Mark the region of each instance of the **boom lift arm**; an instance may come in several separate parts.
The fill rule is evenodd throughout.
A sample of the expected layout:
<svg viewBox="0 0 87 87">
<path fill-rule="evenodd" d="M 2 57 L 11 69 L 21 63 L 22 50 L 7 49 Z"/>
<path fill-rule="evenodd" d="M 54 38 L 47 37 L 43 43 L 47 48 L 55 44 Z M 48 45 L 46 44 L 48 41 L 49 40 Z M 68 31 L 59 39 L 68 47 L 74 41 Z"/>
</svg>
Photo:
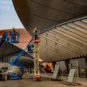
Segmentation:
<svg viewBox="0 0 87 87">
<path fill-rule="evenodd" d="M 23 51 L 19 53 L 19 54 L 14 60 L 10 62 L 10 65 L 16 65 L 17 60 L 22 56 L 25 51 L 24 49 Z"/>
<path fill-rule="evenodd" d="M 18 55 L 13 61 L 9 62 L 11 64 L 9 65 L 20 66 L 21 70 L 25 70 L 23 68 L 24 65 L 20 63 L 17 63 L 17 60 L 22 56 L 26 49 L 28 49 L 27 53 L 33 53 L 33 50 L 31 49 L 33 46 L 34 45 L 30 45 L 28 44 L 25 49 L 18 54 Z"/>
<path fill-rule="evenodd" d="M 17 63 L 17 60 L 22 56 L 25 51 L 24 49 L 23 51 L 19 53 L 19 54 L 13 61 L 9 62 L 9 64 L 15 66 L 19 66 L 22 72 L 23 70 L 24 72 L 24 65 L 20 63 Z"/>
<path fill-rule="evenodd" d="M 5 40 L 9 41 L 9 37 L 7 32 L 6 31 L 2 37 L 0 44 L 0 48 L 2 46 Z"/>
<path fill-rule="evenodd" d="M 23 75 L 24 71 L 24 64 L 22 63 L 18 63 L 17 60 L 22 56 L 26 49 L 28 49 L 26 45 L 26 48 L 18 54 L 18 55 L 13 61 L 9 62 L 10 66 L 15 67 L 15 66 L 20 67 L 20 71 L 19 71 L 14 74 L 14 70 L 15 70 L 13 67 L 12 72 L 11 74 L 9 70 L 10 75 L 9 73 L 8 77 L 10 79 L 15 79 L 13 78 L 20 79 L 21 79 Z M 31 51 L 27 52 L 29 53 L 33 52 L 31 48 Z M 32 47 L 32 46 L 28 44 L 28 46 Z"/>
</svg>

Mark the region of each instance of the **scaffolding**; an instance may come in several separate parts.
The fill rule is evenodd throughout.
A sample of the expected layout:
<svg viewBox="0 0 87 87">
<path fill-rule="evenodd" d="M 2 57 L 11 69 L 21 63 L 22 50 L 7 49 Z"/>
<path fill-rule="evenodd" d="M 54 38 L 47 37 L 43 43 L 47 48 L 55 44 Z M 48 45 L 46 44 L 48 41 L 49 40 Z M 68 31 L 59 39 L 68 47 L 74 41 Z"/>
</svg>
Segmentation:
<svg viewBox="0 0 87 87">
<path fill-rule="evenodd" d="M 40 80 L 40 74 L 39 61 L 39 43 L 40 41 L 37 33 L 35 33 L 35 30 L 37 32 L 37 29 L 35 27 L 34 32 L 35 34 L 33 35 L 34 41 L 34 80 Z"/>
</svg>

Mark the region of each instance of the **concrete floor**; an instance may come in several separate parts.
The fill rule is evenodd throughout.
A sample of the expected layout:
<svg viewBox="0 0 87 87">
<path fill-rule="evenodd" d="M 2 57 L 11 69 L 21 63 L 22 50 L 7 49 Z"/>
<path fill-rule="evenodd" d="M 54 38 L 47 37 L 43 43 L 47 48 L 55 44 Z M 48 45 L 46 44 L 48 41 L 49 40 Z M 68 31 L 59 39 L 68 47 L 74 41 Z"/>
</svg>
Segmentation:
<svg viewBox="0 0 87 87">
<path fill-rule="evenodd" d="M 5 81 L 0 81 L 0 87 L 87 87 L 87 78 L 80 78 L 79 83 L 83 85 L 72 86 L 64 84 L 64 81 L 52 81 L 51 80 L 47 78 L 48 79 L 45 78 L 41 80 L 43 81 L 35 81 L 31 79 L 29 75 L 25 75 L 24 78 L 25 79 L 19 80 L 10 80 L 3 82 Z M 64 80 L 68 79 L 66 77 L 62 77 L 63 80 Z"/>
</svg>

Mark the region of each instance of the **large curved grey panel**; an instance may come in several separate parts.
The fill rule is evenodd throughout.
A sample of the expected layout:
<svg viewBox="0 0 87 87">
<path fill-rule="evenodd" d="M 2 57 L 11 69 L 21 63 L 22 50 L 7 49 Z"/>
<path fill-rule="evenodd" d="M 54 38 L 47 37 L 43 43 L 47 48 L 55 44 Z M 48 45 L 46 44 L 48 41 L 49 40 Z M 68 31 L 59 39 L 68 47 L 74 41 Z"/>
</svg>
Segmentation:
<svg viewBox="0 0 87 87">
<path fill-rule="evenodd" d="M 40 32 L 42 32 L 53 26 L 58 25 L 56 24 L 62 23 L 66 21 L 68 21 L 72 19 L 73 19 L 87 15 L 87 0 L 13 0 L 14 6 L 17 12 L 20 19 L 24 25 L 26 29 L 30 32 L 32 31 L 32 30 L 36 25 L 40 30 Z"/>
</svg>

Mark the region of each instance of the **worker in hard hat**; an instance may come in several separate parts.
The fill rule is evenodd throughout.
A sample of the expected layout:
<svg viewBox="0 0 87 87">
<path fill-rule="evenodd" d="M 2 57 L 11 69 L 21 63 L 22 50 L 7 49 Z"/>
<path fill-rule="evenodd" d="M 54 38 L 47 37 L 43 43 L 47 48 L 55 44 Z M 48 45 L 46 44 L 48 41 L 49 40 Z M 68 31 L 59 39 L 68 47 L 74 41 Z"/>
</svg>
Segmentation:
<svg viewBox="0 0 87 87">
<path fill-rule="evenodd" d="M 12 32 L 12 36 L 14 40 L 16 40 L 16 36 L 17 34 L 15 28 L 16 27 L 11 28 L 13 29 Z"/>
<path fill-rule="evenodd" d="M 11 28 L 14 30 L 15 30 L 15 27 Z"/>
<path fill-rule="evenodd" d="M 38 35 L 38 32 L 36 26 L 34 29 L 33 36 L 34 42 L 40 42 Z"/>
</svg>

